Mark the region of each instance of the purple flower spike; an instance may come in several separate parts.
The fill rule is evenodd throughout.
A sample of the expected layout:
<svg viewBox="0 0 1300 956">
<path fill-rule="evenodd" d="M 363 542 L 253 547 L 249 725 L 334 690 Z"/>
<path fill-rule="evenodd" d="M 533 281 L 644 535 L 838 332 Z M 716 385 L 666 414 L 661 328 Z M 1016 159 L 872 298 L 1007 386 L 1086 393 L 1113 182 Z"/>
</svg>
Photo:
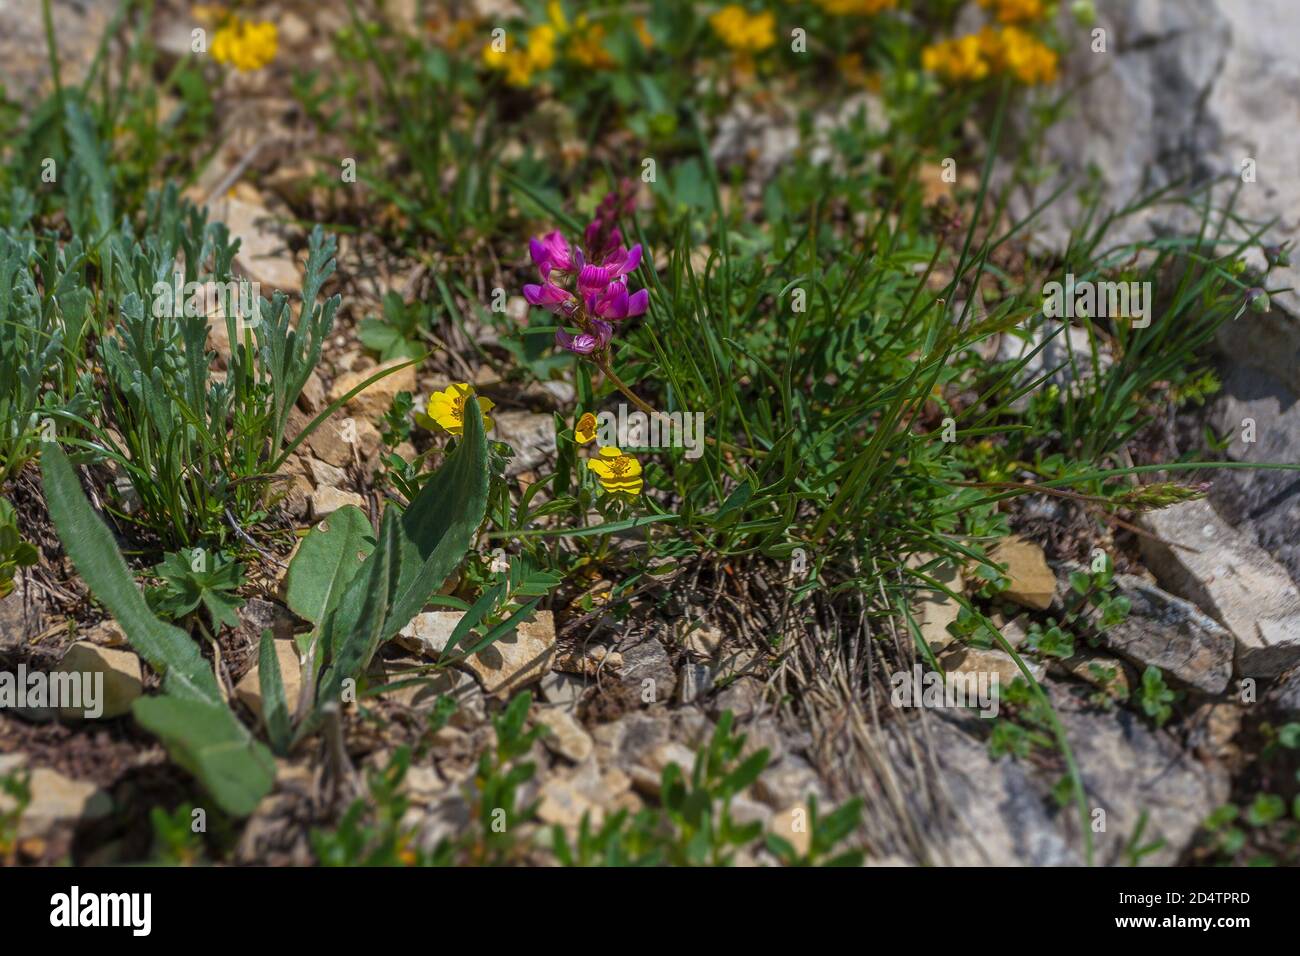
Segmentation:
<svg viewBox="0 0 1300 956">
<path fill-rule="evenodd" d="M 609 323 L 593 318 L 590 323 L 593 332 L 581 332 L 574 336 L 561 327 L 556 333 L 556 344 L 565 349 L 580 355 L 587 355 L 597 351 L 602 351 L 607 347 L 612 336 L 612 327 Z"/>
</svg>

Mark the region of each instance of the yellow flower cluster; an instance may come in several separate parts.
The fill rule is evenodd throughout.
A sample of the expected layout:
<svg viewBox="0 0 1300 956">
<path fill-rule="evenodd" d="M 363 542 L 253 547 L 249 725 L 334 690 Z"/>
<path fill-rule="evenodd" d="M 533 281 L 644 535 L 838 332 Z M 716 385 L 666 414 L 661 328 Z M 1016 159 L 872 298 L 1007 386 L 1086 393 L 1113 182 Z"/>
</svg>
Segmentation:
<svg viewBox="0 0 1300 956">
<path fill-rule="evenodd" d="M 1018 23 L 1040 19 L 1044 13 L 1044 0 L 979 0 L 980 6 L 986 9 L 995 9 L 995 15 L 999 22 L 1006 24 Z"/>
<path fill-rule="evenodd" d="M 529 29 L 524 49 L 509 49 L 508 40 L 504 50 L 499 49 L 491 42 L 484 46 L 482 54 L 487 67 L 505 72 L 507 82 L 513 86 L 528 87 L 534 73 L 551 67 L 555 60 L 556 28 L 549 24 L 541 24 Z"/>
<path fill-rule="evenodd" d="M 888 9 L 894 9 L 897 5 L 897 0 L 815 0 L 816 5 L 832 15 L 848 15 L 871 16 Z"/>
<path fill-rule="evenodd" d="M 589 69 L 608 69 L 614 65 L 614 60 L 604 47 L 605 27 L 598 23 L 589 23 L 587 17 L 584 13 L 578 17 L 567 47 L 568 56 L 577 63 Z"/>
<path fill-rule="evenodd" d="M 605 47 L 606 30 L 602 24 L 591 22 L 585 14 L 580 15 L 571 26 L 561 4 L 556 0 L 547 4 L 548 22 L 530 28 L 523 50 L 498 49 L 490 41 L 483 49 L 483 60 L 490 68 L 503 71 L 509 84 L 519 87 L 527 87 L 536 72 L 549 69 L 557 60 L 557 44 L 564 41 L 567 58 L 588 69 L 607 69 L 614 66 L 614 60 Z M 646 45 L 650 46 L 650 41 L 642 23 L 637 27 Z"/>
<path fill-rule="evenodd" d="M 734 50 L 746 53 L 758 53 L 775 45 L 775 16 L 770 12 L 752 14 L 738 4 L 729 4 L 718 11 L 708 19 L 715 33 L 726 45 Z"/>
<path fill-rule="evenodd" d="M 253 22 L 236 17 L 216 31 L 210 52 L 219 63 L 230 64 L 242 72 L 257 71 L 270 64 L 275 58 L 278 48 L 278 33 L 275 24 L 268 21 Z"/>
<path fill-rule="evenodd" d="M 976 81 L 986 78 L 990 72 L 990 65 L 985 55 L 978 35 L 970 34 L 927 45 L 922 52 L 922 68 L 928 72 L 935 73 L 953 82 Z"/>
<path fill-rule="evenodd" d="M 1028 85 L 1053 83 L 1057 78 L 1058 59 L 1055 51 L 1026 31 L 1015 27 L 1007 27 L 1000 33 L 998 68 L 1015 76 L 1019 81 Z"/>
<path fill-rule="evenodd" d="M 953 82 L 977 82 L 995 73 L 1008 73 L 1025 85 L 1050 84 L 1057 79 L 1058 58 L 1054 50 L 1023 29 L 1010 26 L 996 31 L 986 26 L 979 33 L 949 39 L 927 46 L 922 53 L 922 67 Z"/>
</svg>

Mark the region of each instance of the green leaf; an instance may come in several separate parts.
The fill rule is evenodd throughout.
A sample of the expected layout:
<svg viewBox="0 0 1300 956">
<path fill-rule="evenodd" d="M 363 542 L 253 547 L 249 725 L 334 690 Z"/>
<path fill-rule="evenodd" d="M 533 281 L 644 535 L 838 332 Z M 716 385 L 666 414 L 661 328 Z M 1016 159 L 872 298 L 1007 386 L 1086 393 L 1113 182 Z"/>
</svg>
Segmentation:
<svg viewBox="0 0 1300 956">
<path fill-rule="evenodd" d="M 108 609 L 122 628 L 135 651 L 163 678 L 163 692 L 185 699 L 216 705 L 224 705 L 214 676 L 194 642 L 184 631 L 160 621 L 150 612 L 118 550 L 113 535 L 93 511 L 63 450 L 53 443 L 43 443 L 41 457 L 42 480 L 51 517 L 68 554 L 94 596 Z"/>
<path fill-rule="evenodd" d="M 349 586 L 341 603 L 329 620 L 323 633 L 323 640 L 331 655 L 330 664 L 322 680 L 318 700 L 324 702 L 337 702 L 342 698 L 343 681 L 358 676 L 367 667 L 382 639 L 384 625 L 400 571 L 401 555 L 396 508 L 385 512 L 377 545 Z"/>
<path fill-rule="evenodd" d="M 466 400 L 463 433 L 455 449 L 446 462 L 426 483 L 401 518 L 399 539 L 401 556 L 396 592 L 383 632 L 383 640 L 392 637 L 422 610 L 429 598 L 457 566 L 471 545 L 486 510 L 488 489 L 487 444 L 477 400 Z"/>
<path fill-rule="evenodd" d="M 141 697 L 133 705 L 133 711 L 139 724 L 161 739 L 173 760 L 196 777 L 226 812 L 236 816 L 248 816 L 273 785 L 275 770 L 274 758 L 266 747 L 252 738 L 227 707 L 170 695 L 158 697 Z"/>
<path fill-rule="evenodd" d="M 214 676 L 187 633 L 157 619 L 148 609 L 125 564 L 107 527 L 94 513 L 63 450 L 53 443 L 44 443 L 41 455 L 42 480 L 51 517 L 72 561 L 94 595 L 113 614 L 134 649 L 163 679 L 163 696 L 139 698 L 132 707 L 138 723 L 161 738 L 173 760 L 193 774 L 226 812 L 239 817 L 249 814 L 274 781 L 274 763 L 268 750 L 254 739 L 224 703 Z"/>
<path fill-rule="evenodd" d="M 290 739 L 290 720 L 281 671 L 272 633 L 268 628 L 261 635 L 258 670 L 262 702 L 262 712 L 272 747 L 277 753 L 285 753 Z"/>
<path fill-rule="evenodd" d="M 345 506 L 318 523 L 305 537 L 286 574 L 286 603 L 299 616 L 318 625 L 325 621 L 338 604 L 340 598 L 374 547 L 373 529 L 364 513 L 354 506 Z"/>
</svg>

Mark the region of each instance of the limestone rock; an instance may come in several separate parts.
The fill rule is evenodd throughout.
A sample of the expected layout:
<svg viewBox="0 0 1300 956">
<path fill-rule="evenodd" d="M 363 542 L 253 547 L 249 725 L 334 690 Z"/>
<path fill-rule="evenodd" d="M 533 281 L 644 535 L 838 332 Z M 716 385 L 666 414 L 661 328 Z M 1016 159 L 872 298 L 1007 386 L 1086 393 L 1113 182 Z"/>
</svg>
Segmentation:
<svg viewBox="0 0 1300 956">
<path fill-rule="evenodd" d="M 49 768 L 39 767 L 29 771 L 30 802 L 19 819 L 17 833 L 19 839 L 44 838 L 57 828 L 101 819 L 112 813 L 113 805 L 109 794 L 91 782 L 72 779 Z M 6 774 L 24 764 L 26 759 L 19 755 L 12 755 L 7 758 L 0 757 L 0 775 Z M 15 805 L 13 798 L 0 791 L 0 813 L 11 811 Z"/>
<path fill-rule="evenodd" d="M 512 632 L 481 651 L 468 657 L 464 663 L 479 679 L 486 692 L 505 699 L 522 688 L 537 681 L 550 670 L 555 648 L 556 637 L 552 611 L 537 611 L 534 620 L 522 623 Z"/>
<path fill-rule="evenodd" d="M 1131 608 L 1127 619 L 1105 630 L 1102 640 L 1105 645 L 1141 666 L 1154 665 L 1181 682 L 1211 694 L 1221 693 L 1227 686 L 1232 674 L 1234 647 L 1233 637 L 1228 631 L 1189 602 L 1173 596 L 1134 575 L 1116 575 L 1119 594 L 1130 600 Z"/>
<path fill-rule="evenodd" d="M 363 371 L 348 372 L 338 377 L 329 391 L 329 403 L 336 402 L 371 376 L 390 368 L 398 368 L 367 387 L 348 401 L 345 407 L 350 411 L 371 420 L 381 419 L 388 411 L 396 394 L 403 391 L 412 393 L 416 392 L 416 377 L 415 366 L 407 364 L 405 359 L 397 359 Z"/>
<path fill-rule="evenodd" d="M 536 721 L 547 729 L 548 733 L 544 734 L 542 738 L 543 744 L 556 753 L 576 763 L 582 762 L 591 754 L 594 746 L 592 739 L 586 731 L 570 713 L 560 708 L 550 707 L 543 707 L 538 709 L 535 716 Z"/>
<path fill-rule="evenodd" d="M 344 491 L 334 487 L 322 486 L 314 490 L 311 496 L 312 513 L 316 519 L 324 518 L 343 507 L 350 505 L 365 510 L 365 499 L 360 495 L 354 492 Z"/>
<path fill-rule="evenodd" d="M 1006 599 L 1033 609 L 1045 610 L 1051 605 L 1056 589 L 1056 578 L 1046 562 L 1042 549 L 1036 544 L 1018 537 L 1012 536 L 1001 540 L 990 550 L 989 556 L 997 564 L 1006 566 L 1006 574 L 1010 579 L 1010 586 L 1002 595 Z"/>
<path fill-rule="evenodd" d="M 1267 553 L 1229 526 L 1205 499 L 1181 503 L 1140 516 L 1139 524 L 1160 540 L 1141 537 L 1143 558 L 1166 589 L 1198 605 L 1232 632 L 1236 642 L 1235 663 L 1238 674 L 1254 677 L 1273 677 L 1300 660 L 1300 593 L 1285 571 Z"/>
<path fill-rule="evenodd" d="M 88 678 L 95 680 L 91 675 L 102 674 L 102 700 L 98 702 L 102 712 L 98 715 L 100 719 L 110 719 L 128 713 L 134 700 L 141 695 L 143 674 L 140 660 L 133 652 L 113 649 L 82 641 L 69 646 L 55 670 L 61 673 L 87 675 L 82 678 L 83 688 L 82 707 L 60 707 L 59 714 L 65 720 L 80 719 L 86 716 L 85 684 Z"/>
</svg>

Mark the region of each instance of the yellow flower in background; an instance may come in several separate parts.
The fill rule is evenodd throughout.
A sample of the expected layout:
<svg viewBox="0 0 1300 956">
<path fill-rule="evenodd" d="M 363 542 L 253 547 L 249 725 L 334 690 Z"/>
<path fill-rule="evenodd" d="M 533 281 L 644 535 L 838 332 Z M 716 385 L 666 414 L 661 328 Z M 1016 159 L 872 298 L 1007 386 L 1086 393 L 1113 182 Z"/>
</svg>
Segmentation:
<svg viewBox="0 0 1300 956">
<path fill-rule="evenodd" d="M 439 426 L 452 435 L 458 437 L 463 433 L 465 401 L 474 392 L 467 383 L 455 383 L 443 391 L 434 393 L 430 396 L 427 406 L 427 415 Z M 484 430 L 492 429 L 492 421 L 487 412 L 496 406 L 491 400 L 484 397 L 478 397 L 477 401 L 483 416 Z"/>
<path fill-rule="evenodd" d="M 236 17 L 228 23 L 217 30 L 212 42 L 211 53 L 218 62 L 232 65 L 243 73 L 262 69 L 273 61 L 278 49 L 278 32 L 275 24 L 268 21 L 252 22 Z"/>
<path fill-rule="evenodd" d="M 762 52 L 775 44 L 775 16 L 771 13 L 752 14 L 739 4 L 729 4 L 711 16 L 709 22 L 715 33 L 725 44 L 735 50 L 748 53 Z"/>
<path fill-rule="evenodd" d="M 1017 27 L 1006 27 L 1001 34 L 1001 67 L 1015 76 L 1019 81 L 1028 85 L 1053 83 L 1057 78 L 1057 53 L 1029 33 Z"/>
<path fill-rule="evenodd" d="M 867 16 L 874 15 L 888 9 L 894 9 L 897 5 L 897 0 L 815 0 L 816 5 L 832 15 L 858 15 Z"/>
<path fill-rule="evenodd" d="M 616 447 L 604 446 L 599 449 L 598 457 L 587 460 L 588 468 L 595 473 L 600 484 L 605 491 L 613 493 L 622 492 L 635 495 L 640 493 L 643 487 L 642 470 L 640 463 L 634 456 L 626 454 Z"/>
<path fill-rule="evenodd" d="M 543 24 L 533 27 L 528 34 L 528 43 L 527 54 L 531 70 L 544 70 L 549 68 L 554 64 L 555 58 L 556 29 L 549 25 Z"/>
<path fill-rule="evenodd" d="M 922 52 L 922 68 L 954 82 L 979 81 L 996 72 L 1007 72 L 1026 85 L 1056 82 L 1058 70 L 1058 60 L 1056 52 L 1025 30 L 1015 27 L 1007 27 L 1000 30 L 984 27 L 979 34 L 971 34 L 928 45 Z"/>
<path fill-rule="evenodd" d="M 606 30 L 602 24 L 589 22 L 587 17 L 584 13 L 575 20 L 574 29 L 569 41 L 568 52 L 571 59 L 583 66 L 592 69 L 607 69 L 614 66 L 614 60 L 604 46 Z"/>
<path fill-rule="evenodd" d="M 1016 23 L 1039 19 L 1044 13 L 1044 7 L 1043 0 L 979 0 L 980 6 L 986 9 L 995 9 L 995 15 L 999 22 L 1006 24 Z"/>
<path fill-rule="evenodd" d="M 561 34 L 567 32 L 568 28 L 568 22 L 564 12 L 562 3 L 557 0 L 550 0 L 547 5 L 547 10 L 548 18 L 556 30 Z"/>
<path fill-rule="evenodd" d="M 597 419 L 595 415 L 589 412 L 583 414 L 575 427 L 575 440 L 580 444 L 585 444 L 591 441 L 596 437 L 597 425 Z"/>
<path fill-rule="evenodd" d="M 929 45 L 922 50 L 922 67 L 928 72 L 935 73 L 951 81 L 979 81 L 990 74 L 990 65 L 979 35 L 967 35 Z"/>
<path fill-rule="evenodd" d="M 650 33 L 647 21 L 645 17 L 636 17 L 633 22 L 633 26 L 640 42 L 646 50 L 654 48 L 654 36 Z"/>
<path fill-rule="evenodd" d="M 508 40 L 504 51 L 496 50 L 491 42 L 485 45 L 482 52 L 484 62 L 490 68 L 504 72 L 508 83 L 513 86 L 526 87 L 531 81 L 534 72 L 548 69 L 554 64 L 556 57 L 555 48 L 558 30 L 552 24 L 539 24 L 528 31 L 525 46 L 511 49 Z"/>
</svg>

